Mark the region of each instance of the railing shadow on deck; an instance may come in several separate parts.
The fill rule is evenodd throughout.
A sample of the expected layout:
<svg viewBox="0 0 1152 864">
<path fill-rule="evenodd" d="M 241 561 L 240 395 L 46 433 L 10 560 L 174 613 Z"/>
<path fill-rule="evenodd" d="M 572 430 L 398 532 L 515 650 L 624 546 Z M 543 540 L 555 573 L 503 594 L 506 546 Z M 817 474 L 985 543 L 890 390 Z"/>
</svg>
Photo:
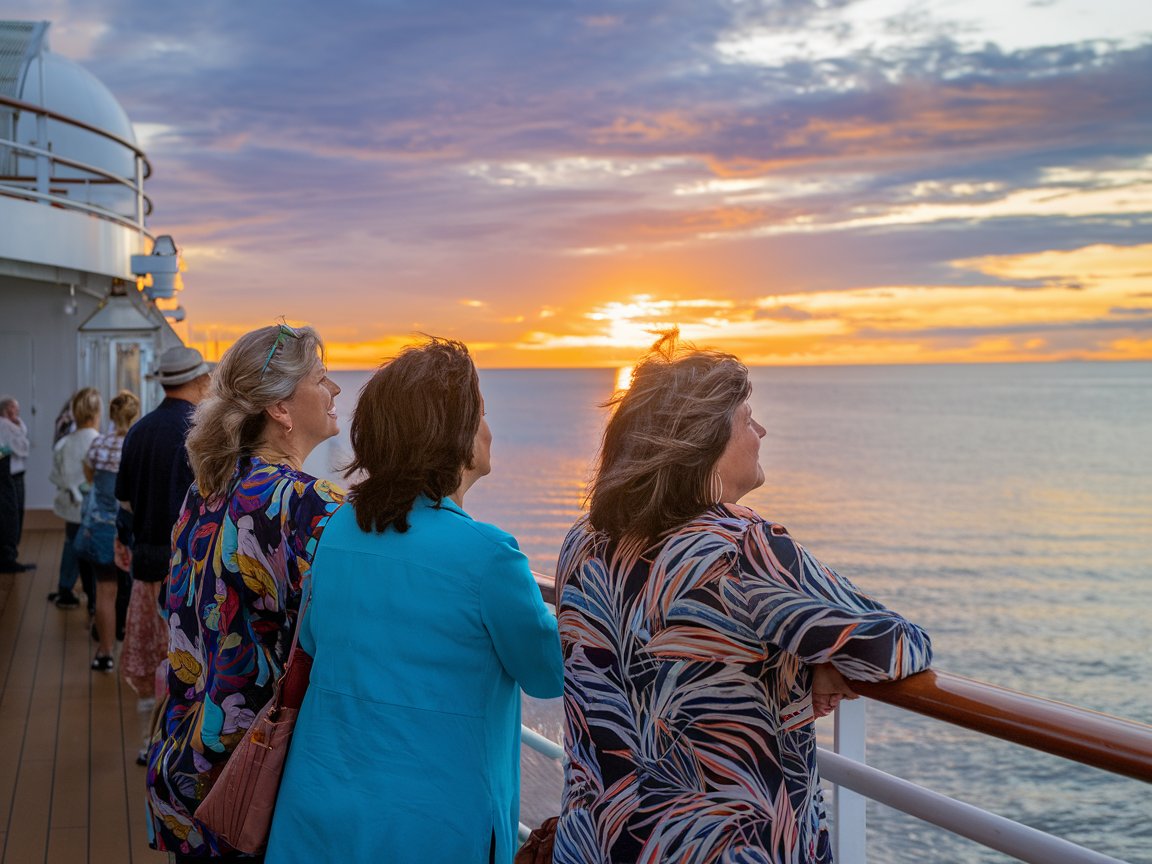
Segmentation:
<svg viewBox="0 0 1152 864">
<path fill-rule="evenodd" d="M 939 670 L 929 670 L 896 682 L 853 684 L 862 696 L 1003 740 L 1152 784 L 1152 726 L 1007 689 Z M 865 860 L 865 803 L 869 798 L 1021 860 L 1035 864 L 1124 864 L 1116 859 L 951 798 L 867 766 L 864 761 L 865 721 L 864 700 L 842 702 L 836 714 L 835 750 L 819 750 L 820 773 L 834 786 L 833 816 L 837 864 L 862 864 Z M 524 744 L 552 758 L 562 759 L 562 746 L 525 729 Z M 545 601 L 555 606 L 554 580 L 536 572 L 536 580 Z M 527 837 L 527 826 L 521 826 L 521 836 Z"/>
</svg>

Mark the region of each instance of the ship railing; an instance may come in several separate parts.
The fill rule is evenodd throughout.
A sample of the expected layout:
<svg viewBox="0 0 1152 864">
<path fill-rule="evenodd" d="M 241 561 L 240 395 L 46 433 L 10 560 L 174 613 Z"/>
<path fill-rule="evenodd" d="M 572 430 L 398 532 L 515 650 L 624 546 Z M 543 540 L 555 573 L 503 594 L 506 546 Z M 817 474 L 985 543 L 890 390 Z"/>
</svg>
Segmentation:
<svg viewBox="0 0 1152 864">
<path fill-rule="evenodd" d="M 0 95 L 0 195 L 34 201 L 103 218 L 146 234 L 144 220 L 152 212 L 152 202 L 143 192 L 144 181 L 151 175 L 151 166 L 144 152 L 133 142 L 86 122 L 34 104 Z M 108 141 L 125 152 L 132 164 L 131 175 L 126 176 L 97 165 L 67 157 L 50 149 L 48 124 L 50 120 Z M 93 201 L 93 188 L 127 190 L 132 203 L 123 212 Z M 35 143 L 23 143 L 15 139 L 22 115 L 33 118 L 36 124 Z"/>
<path fill-rule="evenodd" d="M 1049 700 L 937 670 L 929 670 L 896 682 L 853 684 L 861 696 L 984 734 L 1152 784 L 1152 726 Z M 866 718 L 865 699 L 842 701 L 834 716 L 833 749 L 819 748 L 817 758 L 822 778 L 833 786 L 832 817 L 834 859 L 840 864 L 866 863 L 866 803 L 870 799 L 969 839 L 979 844 L 1030 864 L 1120 864 L 1124 862 L 868 766 L 865 760 Z M 524 726 L 522 733 L 523 744 L 551 759 L 563 761 L 563 746 Z M 555 589 L 551 578 L 535 573 L 544 601 L 555 606 Z M 526 839 L 530 828 L 520 824 L 520 840 Z"/>
</svg>

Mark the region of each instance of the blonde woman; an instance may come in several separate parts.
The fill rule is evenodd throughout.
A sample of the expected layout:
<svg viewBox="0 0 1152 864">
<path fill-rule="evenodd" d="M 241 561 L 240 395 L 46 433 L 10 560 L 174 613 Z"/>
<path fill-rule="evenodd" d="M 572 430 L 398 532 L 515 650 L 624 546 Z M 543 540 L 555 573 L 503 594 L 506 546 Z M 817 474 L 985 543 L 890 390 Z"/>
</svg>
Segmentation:
<svg viewBox="0 0 1152 864">
<path fill-rule="evenodd" d="M 90 487 L 75 545 L 81 559 L 87 559 L 95 580 L 97 650 L 91 665 L 92 670 L 110 672 L 114 668 L 113 651 L 116 633 L 116 600 L 121 578 L 115 562 L 115 542 L 117 517 L 120 506 L 115 495 L 115 486 L 125 434 L 140 414 L 140 399 L 130 391 L 122 390 L 109 402 L 109 416 L 113 424 L 113 430 L 94 439 L 83 460 L 83 470 Z"/>
<path fill-rule="evenodd" d="M 312 328 L 278 325 L 246 333 L 224 355 L 214 373 L 209 397 L 197 407 L 185 446 L 195 478 L 173 532 L 173 549 L 166 591 L 169 643 L 168 695 L 155 741 L 148 755 L 147 794 L 151 845 L 183 862 L 207 859 L 248 861 L 194 819 L 192 815 L 262 705 L 270 698 L 273 684 L 285 664 L 299 613 L 301 593 L 321 531 L 343 499 L 342 490 L 302 472 L 303 462 L 316 445 L 338 433 L 334 399 L 341 389 L 327 376 L 321 339 Z"/>
<path fill-rule="evenodd" d="M 57 589 L 47 596 L 59 609 L 75 609 L 81 604 L 73 589 L 79 577 L 87 597 L 89 613 L 95 614 L 95 594 L 90 563 L 76 555 L 74 541 L 80 528 L 83 504 L 88 487 L 84 469 L 84 459 L 92 442 L 97 438 L 102 407 L 99 391 L 92 387 L 87 387 L 75 392 L 69 404 L 77 428 L 57 441 L 54 447 L 50 480 L 57 488 L 52 510 L 65 521 L 65 540 L 62 551 Z"/>
</svg>

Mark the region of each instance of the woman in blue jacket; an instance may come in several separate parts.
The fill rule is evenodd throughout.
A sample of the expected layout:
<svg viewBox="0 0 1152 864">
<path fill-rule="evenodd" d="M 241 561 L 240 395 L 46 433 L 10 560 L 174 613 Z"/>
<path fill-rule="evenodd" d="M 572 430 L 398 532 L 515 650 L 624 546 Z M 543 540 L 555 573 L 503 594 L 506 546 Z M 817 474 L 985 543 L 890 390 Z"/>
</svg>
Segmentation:
<svg viewBox="0 0 1152 864">
<path fill-rule="evenodd" d="M 327 527 L 311 569 L 311 603 L 301 625 L 300 644 L 314 658 L 309 687 L 297 723 L 275 811 L 267 858 L 273 864 L 338 859 L 350 862 L 510 862 L 515 850 L 519 803 L 520 693 L 553 698 L 562 692 L 562 666 L 556 620 L 543 603 L 527 562 L 513 537 L 492 525 L 474 521 L 463 508 L 464 495 L 490 469 L 491 431 L 486 423 L 477 372 L 463 343 L 432 338 L 427 343 L 407 349 L 380 368 L 363 389 L 349 432 L 355 457 L 348 471 L 361 477 Z"/>
</svg>

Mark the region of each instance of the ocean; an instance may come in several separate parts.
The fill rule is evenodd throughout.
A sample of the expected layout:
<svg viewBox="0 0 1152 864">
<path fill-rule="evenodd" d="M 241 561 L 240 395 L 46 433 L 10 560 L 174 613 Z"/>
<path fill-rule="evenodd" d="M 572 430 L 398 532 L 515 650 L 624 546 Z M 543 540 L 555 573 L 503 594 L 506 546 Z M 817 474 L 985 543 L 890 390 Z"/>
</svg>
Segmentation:
<svg viewBox="0 0 1152 864">
<path fill-rule="evenodd" d="M 927 628 L 934 640 L 935 668 L 1152 725 L 1152 363 L 1063 363 L 1025 364 L 756 368 L 751 371 L 754 415 L 767 430 L 760 452 L 767 482 L 741 502 L 783 525 L 817 557 L 887 605 Z M 868 762 L 882 770 L 1135 864 L 1152 864 L 1152 786 L 991 739 L 877 703 L 868 704 Z M 516 535 L 535 570 L 552 575 L 561 538 L 580 512 L 583 494 L 617 373 L 609 370 L 481 370 L 481 382 L 493 435 L 493 473 L 468 492 L 465 510 Z M 869 860 L 917 864 L 925 861 L 982 864 L 1013 860 L 873 803 L 869 809 Z M 335 372 L 342 433 L 313 452 L 306 468 L 336 480 L 349 452 L 347 429 L 358 391 L 371 372 Z M 526 716 L 553 739 L 560 730 L 559 703 L 527 705 Z M 525 794 L 524 821 L 534 825 L 559 798 L 556 788 Z M 549 784 L 546 769 L 526 764 L 526 782 Z"/>
</svg>

